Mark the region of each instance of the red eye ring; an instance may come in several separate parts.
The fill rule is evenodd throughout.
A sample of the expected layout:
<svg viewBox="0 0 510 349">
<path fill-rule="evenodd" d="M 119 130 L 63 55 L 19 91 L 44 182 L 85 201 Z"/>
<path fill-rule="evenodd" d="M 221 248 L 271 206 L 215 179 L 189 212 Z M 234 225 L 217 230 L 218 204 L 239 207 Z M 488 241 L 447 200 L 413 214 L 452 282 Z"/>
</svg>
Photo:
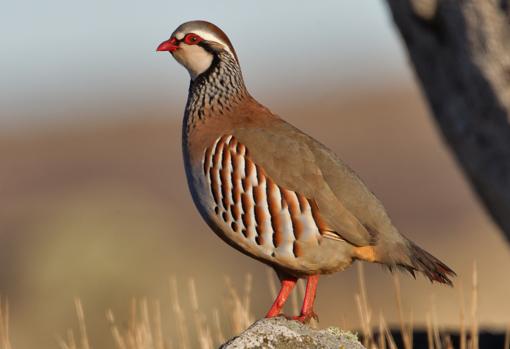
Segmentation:
<svg viewBox="0 0 510 349">
<path fill-rule="evenodd" d="M 188 33 L 184 38 L 184 43 L 188 45 L 195 45 L 204 40 L 198 35 L 193 33 Z"/>
</svg>

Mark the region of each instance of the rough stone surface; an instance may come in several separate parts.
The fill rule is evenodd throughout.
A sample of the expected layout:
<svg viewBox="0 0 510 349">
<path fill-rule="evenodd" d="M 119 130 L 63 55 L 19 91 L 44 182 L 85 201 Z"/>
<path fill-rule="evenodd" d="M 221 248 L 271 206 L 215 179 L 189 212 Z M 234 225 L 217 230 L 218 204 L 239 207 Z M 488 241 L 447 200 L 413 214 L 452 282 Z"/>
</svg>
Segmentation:
<svg viewBox="0 0 510 349">
<path fill-rule="evenodd" d="M 288 320 L 282 317 L 275 317 L 277 318 L 264 319 L 257 321 L 245 331 L 221 346 L 220 349 L 260 349 L 264 348 L 273 349 L 303 349 L 307 348 L 328 349 L 365 349 L 359 341 L 356 335 L 350 332 L 340 330 L 333 327 L 321 330 L 316 330 L 311 328 L 296 321 Z"/>
</svg>

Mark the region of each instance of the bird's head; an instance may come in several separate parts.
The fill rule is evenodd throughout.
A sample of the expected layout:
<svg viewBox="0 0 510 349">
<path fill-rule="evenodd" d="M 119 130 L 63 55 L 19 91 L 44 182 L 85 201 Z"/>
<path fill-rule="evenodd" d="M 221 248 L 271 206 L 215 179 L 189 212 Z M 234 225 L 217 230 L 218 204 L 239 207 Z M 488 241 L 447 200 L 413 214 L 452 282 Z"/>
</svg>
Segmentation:
<svg viewBox="0 0 510 349">
<path fill-rule="evenodd" d="M 220 53 L 225 52 L 232 56 L 235 61 L 239 61 L 230 41 L 224 32 L 219 28 L 213 24 L 205 21 L 191 21 L 180 25 L 172 34 L 170 38 L 159 45 L 157 51 L 169 51 L 173 57 L 188 70 L 193 80 L 211 67 L 215 57 L 219 57 Z"/>
</svg>

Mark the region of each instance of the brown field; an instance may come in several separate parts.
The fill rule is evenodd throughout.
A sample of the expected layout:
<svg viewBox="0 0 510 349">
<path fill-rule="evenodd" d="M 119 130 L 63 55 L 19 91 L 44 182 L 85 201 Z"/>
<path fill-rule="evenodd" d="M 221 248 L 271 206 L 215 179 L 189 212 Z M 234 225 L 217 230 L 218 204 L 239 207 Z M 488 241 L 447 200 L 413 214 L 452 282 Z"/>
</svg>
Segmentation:
<svg viewBox="0 0 510 349">
<path fill-rule="evenodd" d="M 170 309 L 172 302 L 168 287 L 170 276 L 178 279 L 183 303 L 188 304 L 188 279 L 195 279 L 200 307 L 213 322 L 213 309 L 219 309 L 221 321 L 227 321 L 223 301 L 230 296 L 223 277 L 230 277 L 235 287 L 241 290 L 247 272 L 253 276 L 251 310 L 256 317 L 262 317 L 271 303 L 265 266 L 240 254 L 222 242 L 205 225 L 194 208 L 186 187 L 180 152 L 180 115 L 168 115 L 166 105 L 158 108 L 141 108 L 104 122 L 94 121 L 66 122 L 64 127 L 55 123 L 36 128 L 0 131 L 0 293 L 9 300 L 11 336 L 15 348 L 56 348 L 58 336 L 65 335 L 67 328 L 77 328 L 73 301 L 78 295 L 83 303 L 92 348 L 104 348 L 114 346 L 105 312 L 111 308 L 120 327 L 126 326 L 130 301 L 134 297 L 160 300 L 162 309 Z M 384 90 L 355 92 L 337 91 L 333 94 L 291 99 L 302 102 L 293 108 L 287 99 L 270 106 L 273 110 L 335 150 L 355 169 L 384 203 L 397 226 L 407 235 L 452 267 L 459 275 L 454 289 L 432 285 L 423 278 L 401 277 L 403 308 L 407 315 L 412 311 L 415 324 L 424 326 L 431 301 L 435 304 L 439 325 L 457 327 L 459 320 L 459 290 L 463 287 L 467 306 L 473 262 L 477 261 L 479 282 L 478 316 L 481 326 L 503 328 L 510 320 L 510 279 L 508 275 L 510 256 L 508 246 L 474 197 L 451 156 L 439 138 L 418 92 L 412 88 L 388 88 Z M 343 273 L 323 278 L 319 288 L 317 307 L 322 326 L 337 325 L 352 328 L 361 326 L 354 298 L 358 288 L 355 267 Z M 365 267 L 370 303 L 376 318 L 381 310 L 389 324 L 399 323 L 391 275 L 376 265 Z M 176 332 L 169 311 L 163 311 L 164 333 L 171 338 Z M 111 115 L 120 113 L 112 106 Z M 181 105 L 170 108 L 180 111 Z"/>
</svg>

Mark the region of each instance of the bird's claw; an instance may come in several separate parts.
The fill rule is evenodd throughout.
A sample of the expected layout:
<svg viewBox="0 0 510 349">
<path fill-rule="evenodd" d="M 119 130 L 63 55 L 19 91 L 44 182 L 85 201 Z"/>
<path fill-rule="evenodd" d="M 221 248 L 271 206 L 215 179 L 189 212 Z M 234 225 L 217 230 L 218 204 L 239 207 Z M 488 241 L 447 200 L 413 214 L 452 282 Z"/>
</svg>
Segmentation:
<svg viewBox="0 0 510 349">
<path fill-rule="evenodd" d="M 289 317 L 282 313 L 279 313 L 275 315 L 266 315 L 265 319 L 266 318 L 272 318 L 283 317 L 287 319 L 289 319 Z"/>
<path fill-rule="evenodd" d="M 296 316 L 286 317 L 287 319 L 297 321 L 302 323 L 305 324 L 309 323 L 311 320 L 312 319 L 316 320 L 318 323 L 319 319 L 319 318 L 317 314 L 312 310 L 310 312 Z"/>
</svg>

